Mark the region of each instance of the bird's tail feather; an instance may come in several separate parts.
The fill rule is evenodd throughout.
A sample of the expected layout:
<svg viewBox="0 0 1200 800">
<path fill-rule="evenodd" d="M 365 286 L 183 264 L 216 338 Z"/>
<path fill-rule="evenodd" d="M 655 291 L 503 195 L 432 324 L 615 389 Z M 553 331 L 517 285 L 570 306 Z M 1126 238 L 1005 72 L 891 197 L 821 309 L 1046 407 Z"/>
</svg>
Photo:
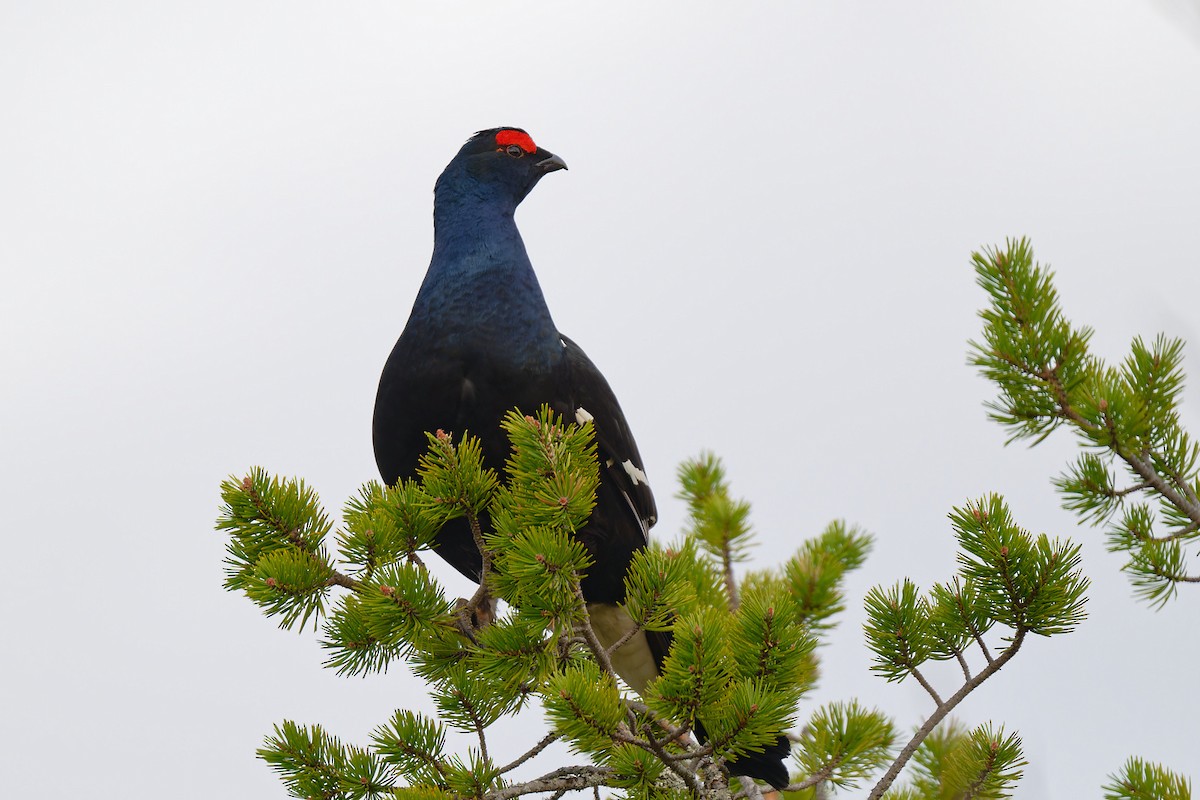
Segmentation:
<svg viewBox="0 0 1200 800">
<path fill-rule="evenodd" d="M 785 762 L 791 751 L 790 740 L 782 733 L 774 743 L 767 746 L 763 751 L 747 753 L 725 763 L 731 775 L 744 776 L 764 781 L 779 790 L 789 784 L 789 773 Z M 646 639 L 661 673 L 661 666 L 669 651 L 672 638 L 671 632 L 653 631 L 646 631 Z M 697 719 L 693 729 L 697 737 L 702 743 L 707 740 L 706 731 Z"/>
</svg>

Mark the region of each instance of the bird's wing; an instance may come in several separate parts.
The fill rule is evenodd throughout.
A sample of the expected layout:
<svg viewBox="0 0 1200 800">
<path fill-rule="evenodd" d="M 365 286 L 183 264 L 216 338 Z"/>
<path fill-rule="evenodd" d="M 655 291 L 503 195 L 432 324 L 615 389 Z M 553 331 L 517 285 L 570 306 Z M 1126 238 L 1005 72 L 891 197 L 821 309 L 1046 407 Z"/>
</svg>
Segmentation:
<svg viewBox="0 0 1200 800">
<path fill-rule="evenodd" d="M 618 490 L 641 523 L 642 536 L 646 537 L 657 516 L 654 500 L 643 471 L 643 463 L 624 416 L 608 383 L 583 351 L 570 338 L 562 337 L 569 366 L 569 394 L 573 408 L 559 408 L 560 413 L 576 415 L 576 421 L 592 420 L 596 434 L 602 481 Z M 640 693 L 660 670 L 671 646 L 672 633 L 667 631 L 645 631 L 629 640 L 614 656 L 613 664 L 625 681 Z M 785 763 L 790 751 L 790 740 L 781 734 L 759 752 L 748 752 L 727 763 L 730 773 L 762 779 L 778 789 L 788 784 L 788 771 Z M 606 647 L 610 646 L 633 624 L 624 609 L 605 602 L 590 602 L 588 607 L 597 635 Z M 702 742 L 706 740 L 706 733 L 697 719 L 694 729 Z"/>
<path fill-rule="evenodd" d="M 643 468 L 643 462 L 627 422 L 612 390 L 602 374 L 578 345 L 566 336 L 562 336 L 568 367 L 568 390 L 571 408 L 562 410 L 568 414 L 567 421 L 583 422 L 591 419 L 595 431 L 602 481 L 609 484 L 623 495 L 632 512 L 641 524 L 643 535 L 648 542 L 648 530 L 657 520 L 656 505 Z"/>
</svg>

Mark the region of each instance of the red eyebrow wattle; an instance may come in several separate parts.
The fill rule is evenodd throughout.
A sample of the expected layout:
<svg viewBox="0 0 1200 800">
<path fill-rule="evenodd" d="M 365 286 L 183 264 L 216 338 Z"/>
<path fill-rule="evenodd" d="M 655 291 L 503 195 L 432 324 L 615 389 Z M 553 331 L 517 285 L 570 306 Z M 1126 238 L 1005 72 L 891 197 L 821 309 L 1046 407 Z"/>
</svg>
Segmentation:
<svg viewBox="0 0 1200 800">
<path fill-rule="evenodd" d="M 507 129 L 498 132 L 496 135 L 496 144 L 502 147 L 515 144 L 527 153 L 532 153 L 536 151 L 537 147 L 529 135 L 521 131 Z"/>
</svg>

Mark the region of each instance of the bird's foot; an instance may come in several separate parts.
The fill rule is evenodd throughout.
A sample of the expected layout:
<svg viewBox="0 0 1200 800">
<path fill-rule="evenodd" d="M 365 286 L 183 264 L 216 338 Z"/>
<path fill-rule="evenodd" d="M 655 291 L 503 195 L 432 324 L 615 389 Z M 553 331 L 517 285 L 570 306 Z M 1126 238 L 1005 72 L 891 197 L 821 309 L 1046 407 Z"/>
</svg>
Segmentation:
<svg viewBox="0 0 1200 800">
<path fill-rule="evenodd" d="M 464 634 L 474 641 L 476 632 L 491 624 L 496 619 L 496 600 L 489 595 L 482 585 L 471 599 L 459 598 L 456 603 L 458 622 L 460 628 Z"/>
</svg>

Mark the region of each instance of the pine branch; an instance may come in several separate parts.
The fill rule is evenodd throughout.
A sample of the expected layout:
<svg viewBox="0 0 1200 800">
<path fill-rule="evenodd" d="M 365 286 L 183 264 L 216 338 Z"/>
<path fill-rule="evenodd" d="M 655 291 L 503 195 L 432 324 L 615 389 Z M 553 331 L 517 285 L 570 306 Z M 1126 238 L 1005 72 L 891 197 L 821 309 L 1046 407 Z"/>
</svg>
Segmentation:
<svg viewBox="0 0 1200 800">
<path fill-rule="evenodd" d="M 959 690 L 944 701 L 922 725 L 905 746 L 884 775 L 876 784 L 868 796 L 868 800 L 879 800 L 892 784 L 921 744 L 944 718 L 975 689 L 998 671 L 1016 655 L 1025 637 L 1025 631 L 1019 628 L 1010 645 L 973 678 L 963 683 Z"/>
<path fill-rule="evenodd" d="M 681 766 L 678 759 L 672 758 L 666 751 L 664 746 L 651 735 L 646 743 L 647 748 L 659 758 L 692 792 L 697 797 L 703 796 L 701 787 L 694 774 Z M 703 755 L 704 760 L 711 765 L 711 755 Z M 726 782 L 724 790 L 726 798 L 728 795 L 728 783 Z M 719 800 L 715 796 L 712 800 Z M 640 746 L 641 742 L 636 743 Z"/>
<path fill-rule="evenodd" d="M 1178 491 L 1151 467 L 1146 459 L 1150 455 L 1148 450 L 1139 455 L 1118 448 L 1117 454 L 1150 486 L 1177 508 L 1186 514 L 1194 526 L 1200 527 L 1200 503 L 1184 481 L 1179 483 L 1185 487 L 1186 497 Z"/>
<path fill-rule="evenodd" d="M 529 794 L 564 791 L 574 791 L 591 787 L 606 786 L 608 781 L 613 775 L 613 770 L 605 767 L 587 766 L 571 766 L 554 770 L 536 779 L 517 784 L 513 784 L 487 793 L 483 800 L 507 800 Z"/>
<path fill-rule="evenodd" d="M 1136 757 L 1130 757 L 1119 773 L 1110 777 L 1110 782 L 1104 786 L 1106 800 L 1191 800 L 1192 794 L 1190 781 L 1182 775 L 1176 774 L 1161 766 Z"/>
<path fill-rule="evenodd" d="M 655 711 L 643 703 L 625 696 L 622 701 L 630 710 L 646 717 L 650 722 L 663 730 L 665 734 L 660 738 L 654 739 L 652 729 L 644 724 L 643 729 L 651 736 L 647 737 L 653 739 L 662 747 L 677 742 L 690 732 L 690 728 L 683 726 L 675 726 L 660 718 Z M 670 754 L 669 758 L 686 760 L 711 752 L 711 748 L 706 745 L 683 754 Z"/>
<path fill-rule="evenodd" d="M 889 760 L 895 737 L 894 727 L 889 719 L 879 711 L 865 709 L 855 701 L 847 703 L 831 703 L 816 710 L 808 722 L 793 739 L 797 746 L 793 750 L 796 762 L 807 777 L 796 782 L 790 789 L 803 789 L 831 784 L 840 787 L 852 787 L 879 769 Z"/>
<path fill-rule="evenodd" d="M 1091 330 L 1071 327 L 1061 311 L 1050 272 L 1034 264 L 1030 243 L 1022 240 L 972 255 L 978 282 L 989 293 L 990 305 L 981 312 L 984 323 L 982 343 L 971 342 L 971 360 L 999 389 L 999 399 L 989 403 L 992 418 L 1014 431 L 1009 441 L 1031 437 L 1036 445 L 1062 424 L 1074 429 L 1084 446 L 1104 452 L 1107 462 L 1121 462 L 1134 480 L 1129 486 L 1117 487 L 1105 461 L 1092 452 L 1084 454 L 1068 472 L 1055 480 L 1066 507 L 1096 524 L 1107 522 L 1130 497 L 1144 494 L 1158 497 L 1166 533 L 1158 536 L 1149 529 L 1156 523 L 1149 513 L 1137 518 L 1145 524 L 1134 532 L 1122 523 L 1109 528 L 1109 549 L 1126 551 L 1135 591 L 1159 606 L 1174 596 L 1176 584 L 1200 582 L 1183 568 L 1183 552 L 1155 550 L 1155 545 L 1192 541 L 1200 530 L 1196 467 L 1200 450 L 1180 427 L 1178 408 L 1183 383 L 1182 342 L 1159 336 L 1151 345 L 1136 337 L 1121 368 L 1109 367 L 1087 351 Z"/>
</svg>

